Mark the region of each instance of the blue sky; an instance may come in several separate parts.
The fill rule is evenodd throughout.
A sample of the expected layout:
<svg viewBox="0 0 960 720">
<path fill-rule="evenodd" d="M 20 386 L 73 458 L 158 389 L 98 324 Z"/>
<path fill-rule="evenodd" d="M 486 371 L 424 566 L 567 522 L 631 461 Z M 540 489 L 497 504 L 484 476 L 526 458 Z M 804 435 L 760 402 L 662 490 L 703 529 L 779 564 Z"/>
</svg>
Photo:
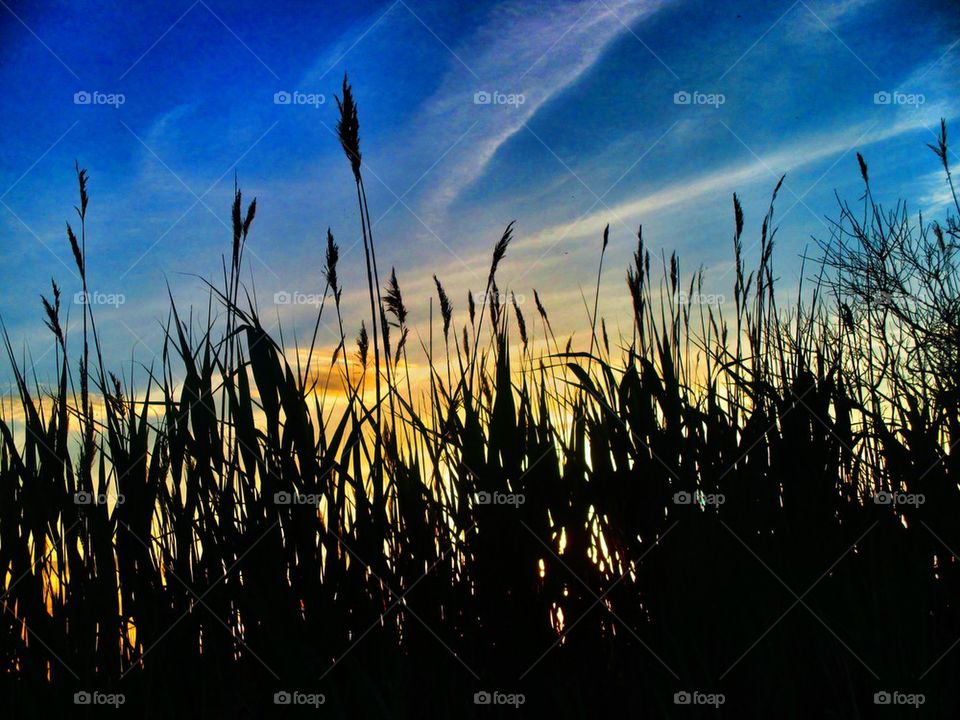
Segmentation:
<svg viewBox="0 0 960 720">
<path fill-rule="evenodd" d="M 423 322 L 436 272 L 462 311 L 467 288 L 482 290 L 493 244 L 511 219 L 518 223 L 500 283 L 525 298 L 537 287 L 558 328 L 573 332 L 585 325 L 580 290 L 592 287 L 603 226 L 610 223 L 611 241 L 603 282 L 603 310 L 626 327 L 624 273 L 640 223 L 653 252 L 678 250 L 686 270 L 706 267 L 708 290 L 729 294 L 733 191 L 744 199 L 750 249 L 777 178 L 788 174 L 778 205 L 778 270 L 786 289 L 799 281 L 799 257 L 813 236 L 825 239 L 836 192 L 853 202 L 862 191 L 854 153 L 866 156 L 876 196 L 890 203 L 901 197 L 933 218 L 946 212 L 945 182 L 929 149 L 940 117 L 957 118 L 960 16 L 951 2 L 889 2 L 874 0 L 753 2 L 620 1 L 444 3 L 404 0 L 380 3 L 225 3 L 215 0 L 156 3 L 3 3 L 0 9 L 0 88 L 7 108 L 0 118 L 0 312 L 14 343 L 40 357 L 52 346 L 41 320 L 39 297 L 56 277 L 69 301 L 79 288 L 63 226 L 76 202 L 73 160 L 90 171 L 88 250 L 92 290 L 125 299 L 96 309 L 109 357 L 148 362 L 161 347 L 160 323 L 167 314 L 166 282 L 182 305 L 206 306 L 201 276 L 216 279 L 229 242 L 229 211 L 235 172 L 246 196 L 259 198 L 248 258 L 263 311 L 306 334 L 314 309 L 273 303 L 275 292 L 316 293 L 322 290 L 323 237 L 329 225 L 344 251 L 341 267 L 351 322 L 363 313 L 362 251 L 350 169 L 333 134 L 339 83 L 348 71 L 359 103 L 365 173 L 383 277 L 395 265 L 413 320 Z M 282 92 L 299 93 L 290 105 L 274 102 Z"/>
</svg>

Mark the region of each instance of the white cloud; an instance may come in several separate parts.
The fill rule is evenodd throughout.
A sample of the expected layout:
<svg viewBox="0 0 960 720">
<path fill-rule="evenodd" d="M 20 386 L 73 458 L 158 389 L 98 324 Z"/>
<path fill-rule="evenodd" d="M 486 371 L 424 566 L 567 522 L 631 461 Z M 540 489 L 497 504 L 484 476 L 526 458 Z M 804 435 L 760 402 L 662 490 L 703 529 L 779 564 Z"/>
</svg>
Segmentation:
<svg viewBox="0 0 960 720">
<path fill-rule="evenodd" d="M 500 147 L 523 128 L 524 124 L 546 103 L 576 81 L 594 63 L 611 40 L 628 31 L 631 24 L 665 4 L 659 0 L 630 1 L 586 0 L 546 6 L 511 1 L 498 7 L 485 25 L 454 50 L 464 64 L 452 58 L 450 70 L 415 122 L 423 146 L 437 156 L 452 145 L 464 132 L 470 131 L 430 177 L 431 193 L 426 222 L 439 221 L 445 211 L 483 172 Z M 524 102 L 517 106 L 475 105 L 474 94 L 478 91 L 523 94 Z"/>
<path fill-rule="evenodd" d="M 677 182 L 662 189 L 633 198 L 608 208 L 600 208 L 571 223 L 554 224 L 525 239 L 524 245 L 550 247 L 564 239 L 576 239 L 596 236 L 608 222 L 612 224 L 618 219 L 629 227 L 636 227 L 644 217 L 665 208 L 682 205 L 714 192 L 732 192 L 750 183 L 761 181 L 774 182 L 781 174 L 791 172 L 813 163 L 859 149 L 918 129 L 932 127 L 938 120 L 933 112 L 914 111 L 899 116 L 897 122 L 873 127 L 866 123 L 806 138 L 801 142 L 783 146 L 776 151 L 754 158 L 742 164 L 732 165 Z M 791 202 L 788 193 L 785 201 Z"/>
</svg>

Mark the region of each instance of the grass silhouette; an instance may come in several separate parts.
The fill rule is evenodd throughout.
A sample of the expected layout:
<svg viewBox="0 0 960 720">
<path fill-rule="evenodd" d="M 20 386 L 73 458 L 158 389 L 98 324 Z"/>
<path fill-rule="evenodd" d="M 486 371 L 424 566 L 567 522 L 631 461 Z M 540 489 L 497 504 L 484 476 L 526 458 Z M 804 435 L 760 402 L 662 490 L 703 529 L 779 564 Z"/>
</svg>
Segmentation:
<svg viewBox="0 0 960 720">
<path fill-rule="evenodd" d="M 14 717 L 61 705 L 73 714 L 121 695 L 124 712 L 143 717 L 262 715 L 323 698 L 323 712 L 336 717 L 488 716 L 491 704 L 513 704 L 512 716 L 589 717 L 609 709 L 653 716 L 873 717 L 888 693 L 923 693 L 922 713 L 955 717 L 960 628 L 958 484 L 960 304 L 955 263 L 960 229 L 952 212 L 941 225 L 912 219 L 904 204 L 888 212 L 873 201 L 866 162 L 859 157 L 865 192 L 861 209 L 842 203 L 811 288 L 789 311 L 778 309 L 773 258 L 775 192 L 760 228 L 758 266 L 745 266 L 743 211 L 734 195 L 734 315 L 703 301 L 703 274 L 684 279 L 675 254 L 656 277 L 641 235 L 626 279 L 633 312 L 631 336 L 612 340 L 598 315 L 599 275 L 586 351 L 556 337 L 539 294 L 531 317 L 495 281 L 514 234 L 509 224 L 495 245 L 484 294 L 459 311 L 436 276 L 440 335 L 426 347 L 430 372 L 424 399 L 415 397 L 406 371 L 407 311 L 395 272 L 381 285 L 363 181 L 357 104 L 344 79 L 338 133 L 355 179 L 371 305 L 353 351 L 342 321 L 338 245 L 328 230 L 324 297 L 305 362 L 268 333 L 239 279 L 256 209 L 235 190 L 232 243 L 221 286 L 207 285 L 221 319 L 184 317 L 171 296 L 161 367 L 150 367 L 146 388 L 126 387 L 104 364 L 92 306 L 83 305 L 81 356 L 74 366 L 55 283 L 42 308 L 57 344 L 57 383 L 45 387 L 23 371 L 3 331 L 21 412 L 0 422 L 1 701 Z M 342 413 L 325 412 L 314 361 L 321 314 L 335 313 L 340 337 L 330 368 L 346 387 Z M 78 228 L 66 230 L 86 294 L 87 175 L 78 167 Z M 952 185 L 944 125 L 935 151 Z"/>
</svg>

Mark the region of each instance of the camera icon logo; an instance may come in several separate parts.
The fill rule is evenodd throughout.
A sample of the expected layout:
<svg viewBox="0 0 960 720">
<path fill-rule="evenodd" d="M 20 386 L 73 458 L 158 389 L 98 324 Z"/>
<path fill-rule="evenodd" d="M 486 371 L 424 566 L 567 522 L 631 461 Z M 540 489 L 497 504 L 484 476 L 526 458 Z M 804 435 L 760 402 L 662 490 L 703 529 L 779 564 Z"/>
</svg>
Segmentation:
<svg viewBox="0 0 960 720">
<path fill-rule="evenodd" d="M 481 105 L 487 105 L 491 104 L 492 100 L 492 96 L 490 92 L 481 90 L 474 93 L 474 104 Z"/>
<path fill-rule="evenodd" d="M 279 491 L 274 494 L 274 503 L 278 505 L 290 505 L 292 502 L 292 497 L 290 493 L 285 491 Z"/>
<path fill-rule="evenodd" d="M 890 92 L 886 91 L 879 91 L 874 94 L 874 104 L 879 105 L 887 105 L 891 104 L 892 100 L 892 96 Z"/>
<path fill-rule="evenodd" d="M 285 291 L 281 291 L 274 294 L 274 304 L 279 305 L 288 305 L 292 303 L 292 297 L 291 293 Z"/>
<path fill-rule="evenodd" d="M 79 91 L 74 94 L 73 98 L 74 104 L 81 105 L 88 105 L 92 103 L 92 96 L 90 92 L 86 91 Z"/>
<path fill-rule="evenodd" d="M 474 694 L 474 704 L 479 705 L 489 705 L 492 701 L 492 697 L 490 693 L 486 691 L 479 691 Z"/>
<path fill-rule="evenodd" d="M 692 703 L 692 696 L 690 692 L 686 691 L 679 691 L 674 694 L 674 703 L 677 705 L 688 705 Z"/>
<path fill-rule="evenodd" d="M 86 691 L 79 691 L 74 694 L 74 704 L 79 705 L 90 705 L 92 702 L 92 697 L 90 693 Z"/>
<path fill-rule="evenodd" d="M 687 105 L 691 104 L 692 98 L 691 94 L 686 91 L 679 91 L 674 94 L 673 98 L 674 104 L 681 105 Z"/>
<path fill-rule="evenodd" d="M 279 705 L 290 705 L 292 701 L 292 697 L 290 693 L 286 691 L 279 691 L 274 694 L 274 704 Z"/>
<path fill-rule="evenodd" d="M 689 492 L 685 491 L 677 491 L 673 496 L 673 500 L 674 504 L 681 505 L 688 505 L 692 504 L 693 500 L 693 496 Z"/>
<path fill-rule="evenodd" d="M 75 504 L 80 505 L 89 505 L 93 504 L 93 496 L 90 492 L 84 491 L 79 491 L 74 494 L 74 500 Z"/>
<path fill-rule="evenodd" d="M 892 697 L 890 693 L 886 691 L 879 691 L 874 694 L 874 703 L 878 705 L 890 705 L 892 701 Z"/>
<path fill-rule="evenodd" d="M 884 491 L 880 491 L 875 494 L 873 499 L 875 504 L 880 505 L 889 505 L 893 502 L 893 497 L 891 493 Z"/>
<path fill-rule="evenodd" d="M 273 100 L 274 104 L 279 105 L 287 105 L 291 104 L 292 100 L 292 94 L 286 91 L 279 91 L 274 93 Z"/>
</svg>

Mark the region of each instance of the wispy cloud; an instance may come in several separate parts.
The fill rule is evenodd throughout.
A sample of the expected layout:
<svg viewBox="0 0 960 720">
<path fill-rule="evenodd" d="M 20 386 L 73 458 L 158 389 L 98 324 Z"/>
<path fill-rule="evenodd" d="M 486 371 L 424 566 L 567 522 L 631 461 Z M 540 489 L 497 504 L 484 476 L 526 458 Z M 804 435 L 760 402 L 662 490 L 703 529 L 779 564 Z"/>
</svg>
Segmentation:
<svg viewBox="0 0 960 720">
<path fill-rule="evenodd" d="M 453 63 L 433 96 L 427 100 L 414 124 L 423 147 L 442 148 L 455 141 L 458 135 L 469 129 L 469 137 L 431 177 L 429 203 L 425 211 L 428 217 L 439 221 L 446 211 L 483 172 L 498 150 L 513 136 L 547 103 L 572 84 L 597 61 L 603 50 L 614 38 L 629 31 L 630 25 L 665 4 L 662 0 L 635 2 L 624 0 L 583 0 L 554 6 L 545 11 L 543 6 L 530 7 L 526 2 L 512 2 L 499 6 L 490 16 L 487 22 L 455 50 L 477 77 L 466 71 L 460 63 Z M 514 105 L 475 104 L 476 92 L 522 95 L 523 103 Z"/>
<path fill-rule="evenodd" d="M 766 180 L 774 182 L 780 174 L 798 170 L 811 164 L 919 129 L 932 127 L 937 120 L 935 113 L 914 111 L 910 114 L 904 113 L 895 124 L 877 126 L 871 131 L 871 124 L 865 123 L 806 138 L 799 142 L 785 145 L 775 151 L 753 157 L 745 162 L 727 166 L 676 182 L 662 189 L 646 193 L 612 206 L 594 211 L 570 223 L 559 223 L 543 229 L 525 240 L 525 247 L 549 247 L 565 239 L 576 239 L 596 236 L 606 223 L 618 220 L 631 227 L 657 211 L 686 204 L 715 192 L 731 192 L 754 182 Z"/>
</svg>

